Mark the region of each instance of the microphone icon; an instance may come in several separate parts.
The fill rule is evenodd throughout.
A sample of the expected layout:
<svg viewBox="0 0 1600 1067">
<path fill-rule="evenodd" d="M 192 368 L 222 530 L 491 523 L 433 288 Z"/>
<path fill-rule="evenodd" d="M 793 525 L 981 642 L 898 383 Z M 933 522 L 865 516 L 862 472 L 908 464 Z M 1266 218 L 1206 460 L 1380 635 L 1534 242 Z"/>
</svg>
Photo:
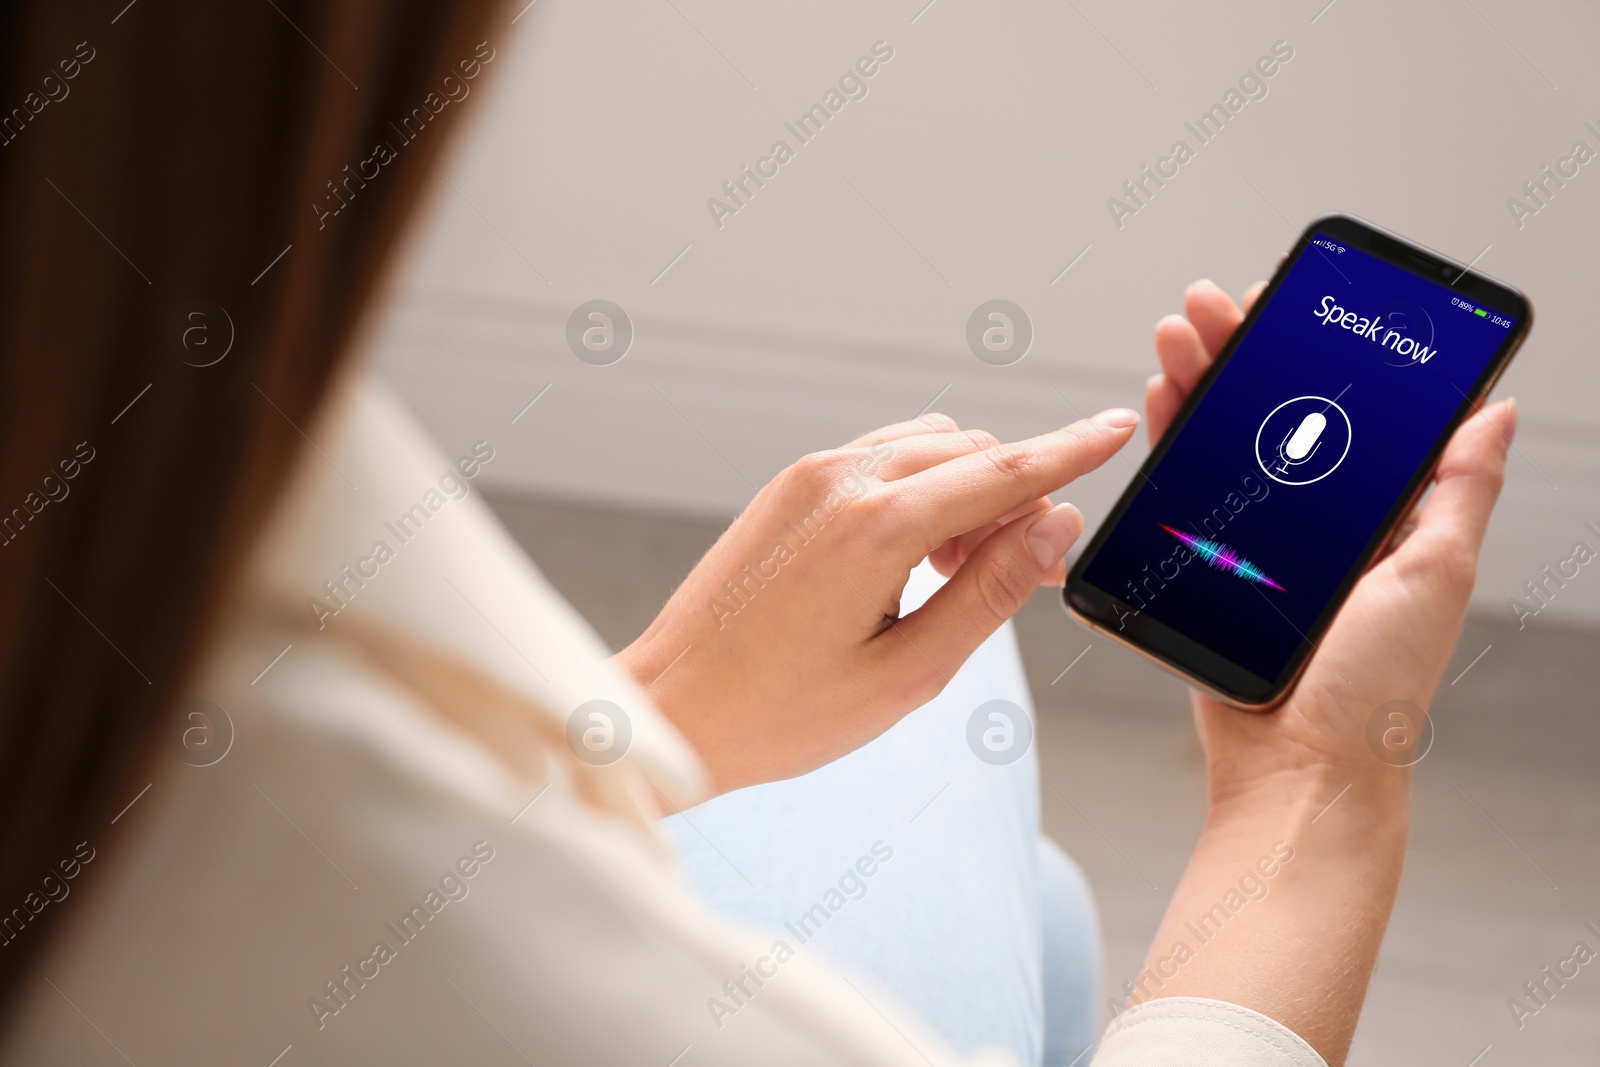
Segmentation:
<svg viewBox="0 0 1600 1067">
<path fill-rule="evenodd" d="M 1287 476 L 1290 468 L 1307 462 L 1320 447 L 1322 434 L 1327 424 L 1327 417 L 1320 412 L 1313 412 L 1306 415 L 1297 427 L 1284 437 L 1277 450 L 1279 462 L 1275 469 L 1278 474 Z"/>
<path fill-rule="evenodd" d="M 1352 433 L 1349 416 L 1336 400 L 1305 394 L 1280 403 L 1267 414 L 1256 431 L 1254 443 L 1255 457 L 1260 470 L 1268 478 L 1283 485 L 1300 486 L 1312 484 L 1332 474 L 1350 453 Z"/>
</svg>

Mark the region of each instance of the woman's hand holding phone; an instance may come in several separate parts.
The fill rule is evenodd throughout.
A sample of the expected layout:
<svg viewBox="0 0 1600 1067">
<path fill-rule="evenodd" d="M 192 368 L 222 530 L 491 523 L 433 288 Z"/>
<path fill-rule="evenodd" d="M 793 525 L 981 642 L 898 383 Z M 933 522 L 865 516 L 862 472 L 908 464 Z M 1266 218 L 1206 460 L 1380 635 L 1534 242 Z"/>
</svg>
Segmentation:
<svg viewBox="0 0 1600 1067">
<path fill-rule="evenodd" d="M 1265 1013 L 1300 1033 L 1333 1065 L 1344 1060 L 1398 884 L 1406 840 L 1409 771 L 1381 759 L 1368 743 L 1368 722 L 1382 705 L 1397 700 L 1427 709 L 1460 632 L 1488 519 L 1498 496 L 1517 415 L 1513 400 L 1488 406 L 1460 426 L 1442 455 L 1431 494 L 1395 535 L 1386 554 L 1360 579 L 1286 702 L 1266 713 L 1243 712 L 1196 692 L 1193 699 L 1196 724 L 1206 755 L 1211 808 L 1207 825 L 1151 951 L 1146 970 L 1170 971 L 1174 942 L 1193 939 L 1184 926 L 1225 898 L 1260 856 L 1282 841 L 1296 858 L 1279 869 L 1263 902 L 1230 921 L 1226 937 L 1203 946 L 1169 978 L 1145 984 L 1134 1000 L 1160 996 L 1203 996 L 1239 1003 Z M 1156 346 L 1162 369 L 1146 386 L 1148 433 L 1158 440 L 1245 313 L 1211 282 L 1198 282 L 1186 294 L 1185 316 L 1169 316 L 1157 326 Z M 1245 295 L 1245 310 L 1263 289 L 1258 284 Z"/>
<path fill-rule="evenodd" d="M 1287 702 L 1268 715 L 1240 715 L 1219 702 L 1196 694 L 1195 705 L 1204 741 L 1229 753 L 1224 766 L 1214 768 L 1212 787 L 1218 800 L 1251 786 L 1257 779 L 1298 769 L 1332 768 L 1350 781 L 1391 768 L 1374 757 L 1365 739 L 1366 718 L 1380 705 L 1399 699 L 1426 709 L 1445 667 L 1461 628 L 1488 519 L 1499 494 L 1516 417 L 1514 400 L 1488 406 L 1461 426 L 1442 455 L 1432 493 L 1395 534 L 1385 555 L 1360 579 Z M 1155 343 L 1163 371 L 1147 383 L 1147 428 L 1153 443 L 1159 437 L 1262 288 L 1259 284 L 1245 294 L 1243 310 L 1211 282 L 1198 282 L 1186 294 L 1186 317 L 1172 316 L 1159 323 Z"/>
</svg>

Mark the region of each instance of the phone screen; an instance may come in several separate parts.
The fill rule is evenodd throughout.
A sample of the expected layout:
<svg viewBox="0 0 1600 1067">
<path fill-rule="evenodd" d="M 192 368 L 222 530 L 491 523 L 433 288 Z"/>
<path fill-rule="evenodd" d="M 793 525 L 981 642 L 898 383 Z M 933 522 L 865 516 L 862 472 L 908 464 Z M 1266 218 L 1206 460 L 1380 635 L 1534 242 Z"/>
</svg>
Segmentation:
<svg viewBox="0 0 1600 1067">
<path fill-rule="evenodd" d="M 1371 542 L 1518 324 L 1506 308 L 1483 307 L 1445 285 L 1315 230 L 1206 392 L 1082 567 L 1082 580 L 1115 598 L 1111 629 L 1124 628 L 1140 615 L 1153 618 L 1265 681 L 1280 679 Z"/>
</svg>

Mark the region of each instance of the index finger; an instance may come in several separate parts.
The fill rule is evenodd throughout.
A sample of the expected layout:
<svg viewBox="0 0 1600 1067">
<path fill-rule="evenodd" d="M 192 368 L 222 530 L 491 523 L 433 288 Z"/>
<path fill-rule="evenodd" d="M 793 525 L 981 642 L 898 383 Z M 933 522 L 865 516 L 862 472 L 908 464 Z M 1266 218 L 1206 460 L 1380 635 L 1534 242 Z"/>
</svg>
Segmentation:
<svg viewBox="0 0 1600 1067">
<path fill-rule="evenodd" d="M 1100 465 L 1127 443 L 1139 421 L 1139 413 L 1127 408 L 1113 408 L 1050 433 L 1019 442 L 1003 444 L 952 460 L 890 484 L 890 490 L 906 507 L 929 550 L 953 537 L 996 521 L 1012 510 L 1057 490 Z"/>
</svg>

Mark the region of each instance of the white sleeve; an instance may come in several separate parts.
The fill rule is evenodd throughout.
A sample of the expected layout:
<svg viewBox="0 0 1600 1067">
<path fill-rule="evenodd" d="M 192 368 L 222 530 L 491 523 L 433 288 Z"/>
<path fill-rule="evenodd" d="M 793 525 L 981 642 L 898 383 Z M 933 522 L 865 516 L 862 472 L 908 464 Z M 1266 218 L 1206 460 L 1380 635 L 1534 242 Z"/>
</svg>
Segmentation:
<svg viewBox="0 0 1600 1067">
<path fill-rule="evenodd" d="M 1327 1067 L 1322 1057 L 1297 1034 L 1267 1016 L 1235 1004 L 1200 998 L 1162 998 L 1139 1005 L 1118 1017 L 1109 1028 L 1090 1067 Z"/>
</svg>

